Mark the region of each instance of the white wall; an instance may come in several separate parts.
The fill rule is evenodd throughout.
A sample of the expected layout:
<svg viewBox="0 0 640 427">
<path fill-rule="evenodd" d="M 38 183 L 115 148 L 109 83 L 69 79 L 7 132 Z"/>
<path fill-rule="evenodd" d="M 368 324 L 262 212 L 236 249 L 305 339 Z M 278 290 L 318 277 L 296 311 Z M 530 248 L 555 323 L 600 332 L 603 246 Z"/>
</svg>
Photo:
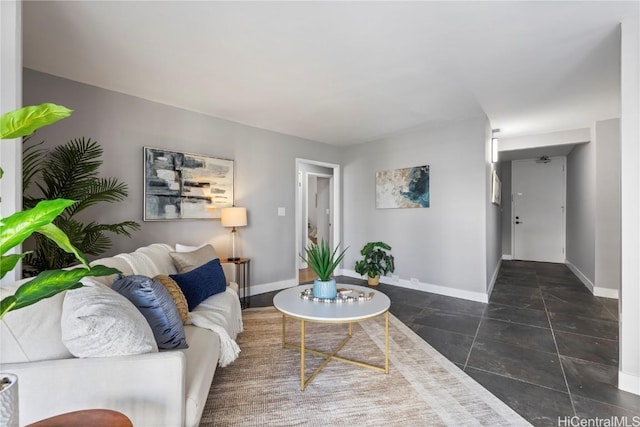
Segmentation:
<svg viewBox="0 0 640 427">
<path fill-rule="evenodd" d="M 516 151 L 534 148 L 545 147 L 550 149 L 554 146 L 560 146 L 584 143 L 589 141 L 591 136 L 589 128 L 582 128 L 532 135 L 526 135 L 515 137 L 499 139 L 499 148 L 500 152 Z"/>
<path fill-rule="evenodd" d="M 295 212 L 296 170 L 295 159 L 299 157 L 334 163 L 339 163 L 341 157 L 336 147 L 226 121 L 25 69 L 23 74 L 25 103 L 55 102 L 76 110 L 71 117 L 39 132 L 37 136 L 47 141 L 48 146 L 61 144 L 70 139 L 86 136 L 97 140 L 104 149 L 104 163 L 100 172 L 105 176 L 115 176 L 129 184 L 129 198 L 123 203 L 100 205 L 89 213 L 99 222 L 140 221 L 142 229 L 134 233 L 132 238 L 114 236 L 114 246 L 109 253 L 128 252 L 140 246 L 155 242 L 197 244 L 207 241 L 213 243 L 224 257 L 228 251 L 228 230 L 223 228 L 218 221 L 195 220 L 191 221 L 142 222 L 143 202 L 143 146 L 159 147 L 235 159 L 235 197 L 237 205 L 246 207 L 248 211 L 248 226 L 241 230 L 243 255 L 252 258 L 252 285 L 288 283 L 296 277 L 296 267 L 292 262 L 295 258 Z M 285 207 L 286 215 L 280 218 L 277 214 L 278 207 Z"/>
<path fill-rule="evenodd" d="M 612 119 L 596 122 L 595 127 L 596 170 L 595 189 L 596 196 L 595 229 L 595 284 L 594 295 L 617 298 L 620 286 L 620 240 L 621 236 L 620 221 L 621 214 L 620 209 L 620 119 Z"/>
<path fill-rule="evenodd" d="M 21 2 L 12 0 L 2 1 L 0 3 L 0 38 L 2 57 L 0 64 L 0 109 L 2 113 L 14 110 L 22 106 L 22 42 L 21 19 Z M 22 209 L 21 189 L 22 185 L 21 152 L 21 139 L 0 141 L 0 165 L 5 173 L 0 181 L 0 217 L 6 217 Z M 20 278 L 20 265 L 14 271 L 8 272 L 1 283 L 11 283 Z M 16 247 L 13 252 L 19 252 L 20 247 Z"/>
<path fill-rule="evenodd" d="M 640 250 L 640 143 L 640 70 L 640 6 L 636 3 L 635 16 L 622 22 L 621 29 L 621 238 L 621 290 L 619 387 L 624 390 L 640 394 L 640 309 Z"/>
<path fill-rule="evenodd" d="M 566 240 L 566 254 L 567 264 L 582 280 L 592 291 L 595 278 L 595 215 L 596 205 L 595 182 L 596 176 L 595 141 L 585 144 L 577 145 L 567 157 Z"/>
<path fill-rule="evenodd" d="M 396 261 L 396 274 L 400 276 L 400 284 L 410 286 L 409 278 L 418 278 L 420 289 L 477 300 L 486 300 L 487 280 L 487 240 L 494 241 L 494 236 L 487 238 L 488 173 L 487 158 L 489 126 L 486 117 L 452 123 L 446 126 L 413 130 L 403 134 L 347 148 L 344 162 L 344 244 L 350 247 L 344 262 L 345 269 L 353 270 L 361 248 L 366 242 L 381 240 L 391 245 Z M 430 165 L 430 207 L 409 209 L 375 209 L 375 173 L 380 171 L 421 165 Z M 391 278 L 385 278 L 386 283 L 392 283 Z"/>
</svg>

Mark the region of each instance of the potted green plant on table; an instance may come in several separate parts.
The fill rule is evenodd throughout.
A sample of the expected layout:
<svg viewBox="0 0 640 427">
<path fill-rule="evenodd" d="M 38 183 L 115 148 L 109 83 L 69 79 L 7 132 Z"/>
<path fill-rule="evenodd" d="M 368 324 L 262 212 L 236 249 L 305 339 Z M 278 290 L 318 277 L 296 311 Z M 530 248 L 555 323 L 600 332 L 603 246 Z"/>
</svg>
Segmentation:
<svg viewBox="0 0 640 427">
<path fill-rule="evenodd" d="M 315 298 L 334 299 L 337 295 L 336 281 L 332 276 L 334 271 L 344 258 L 347 249 L 346 248 L 338 255 L 339 244 L 333 251 L 328 244 L 322 238 L 320 244 L 312 243 L 305 249 L 306 257 L 301 257 L 319 277 L 314 281 L 312 293 Z"/>
<path fill-rule="evenodd" d="M 72 254 L 81 263 L 81 267 L 67 270 L 51 270 L 43 271 L 34 278 L 18 287 L 13 295 L 7 296 L 0 301 L 0 320 L 9 312 L 31 305 L 66 290 L 82 286 L 80 280 L 84 277 L 117 274 L 119 270 L 100 265 L 92 266 L 81 252 L 71 244 L 66 234 L 53 224 L 53 220 L 69 206 L 75 204 L 75 200 L 57 199 L 40 201 L 33 208 L 15 213 L 5 218 L 0 218 L 0 279 L 10 272 L 27 253 L 7 254 L 11 249 L 21 244 L 34 233 L 41 233 L 65 251 Z M 61 106 L 49 103 L 36 106 L 30 106 L 0 115 L 0 139 L 14 139 L 29 135 L 38 129 L 69 116 L 73 111 Z M 17 376 L 10 374 L 0 374 L 0 425 L 18 426 L 18 391 Z M 3 171 L 0 167 L 0 178 Z"/>
<path fill-rule="evenodd" d="M 390 272 L 394 272 L 395 268 L 393 255 L 387 252 L 392 248 L 386 243 L 378 241 L 365 244 L 360 253 L 364 258 L 355 262 L 355 271 L 360 274 L 367 276 L 369 285 L 374 286 L 378 285 L 380 275 L 385 275 Z"/>
</svg>

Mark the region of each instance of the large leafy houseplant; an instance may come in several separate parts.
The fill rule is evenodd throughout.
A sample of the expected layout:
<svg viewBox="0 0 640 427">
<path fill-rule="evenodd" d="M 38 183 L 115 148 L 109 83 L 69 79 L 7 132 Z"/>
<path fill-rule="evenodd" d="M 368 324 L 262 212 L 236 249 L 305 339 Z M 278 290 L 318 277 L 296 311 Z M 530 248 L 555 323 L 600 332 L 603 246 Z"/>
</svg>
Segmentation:
<svg viewBox="0 0 640 427">
<path fill-rule="evenodd" d="M 23 187 L 25 191 L 23 202 L 25 207 L 31 207 L 43 200 L 61 198 L 75 200 L 52 222 L 66 234 L 73 245 L 84 253 L 95 256 L 103 253 L 111 247 L 111 241 L 107 233 L 130 236 L 130 231 L 141 228 L 136 221 L 127 221 L 111 224 L 105 224 L 94 221 L 82 223 L 77 216 L 86 209 L 103 202 L 115 202 L 124 200 L 128 194 L 127 185 L 116 178 L 103 178 L 98 176 L 98 170 L 102 163 L 103 148 L 95 141 L 82 138 L 72 140 L 48 152 L 41 149 L 33 149 L 40 144 L 25 146 L 23 160 Z M 38 272 L 50 269 L 67 267 L 76 262 L 75 257 L 62 249 L 44 236 L 35 234 L 36 250 L 25 258 L 26 262 Z M 26 194 L 35 175 L 40 177 L 36 185 L 39 190 L 38 198 Z"/>
<path fill-rule="evenodd" d="M 71 254 L 82 265 L 78 268 L 67 270 L 51 270 L 43 271 L 34 278 L 18 287 L 14 294 L 6 297 L 0 301 L 0 320 L 7 313 L 36 303 L 66 290 L 82 286 L 80 279 L 89 276 L 104 276 L 119 273 L 119 270 L 99 265 L 91 266 L 82 252 L 72 245 L 67 236 L 53 222 L 66 208 L 73 205 L 76 201 L 67 199 L 41 200 L 33 208 L 15 213 L 5 218 L 0 218 L 0 279 L 15 268 L 19 261 L 25 257 L 28 253 L 6 254 L 12 249 L 17 246 L 34 233 L 39 233 L 52 241 L 63 250 Z M 73 112 L 62 106 L 47 103 L 37 106 L 30 106 L 0 115 L 0 139 L 14 139 L 32 134 L 35 130 L 69 116 Z"/>
<path fill-rule="evenodd" d="M 391 247 L 386 243 L 378 241 L 365 244 L 360 252 L 363 258 L 355 263 L 355 271 L 363 276 L 366 275 L 369 280 L 369 284 L 377 284 L 380 275 L 384 275 L 395 270 L 394 259 L 393 255 L 386 252 L 391 250 Z"/>
</svg>

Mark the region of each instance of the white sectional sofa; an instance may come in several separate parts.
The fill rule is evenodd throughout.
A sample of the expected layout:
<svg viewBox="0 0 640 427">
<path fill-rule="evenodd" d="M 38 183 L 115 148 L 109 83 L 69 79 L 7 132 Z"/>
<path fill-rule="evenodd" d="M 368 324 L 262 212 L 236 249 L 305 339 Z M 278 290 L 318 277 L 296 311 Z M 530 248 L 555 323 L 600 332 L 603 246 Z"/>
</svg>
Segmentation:
<svg viewBox="0 0 640 427">
<path fill-rule="evenodd" d="M 61 336 L 61 320 L 65 292 L 31 306 L 7 314 L 0 324 L 0 371 L 18 375 L 20 406 L 20 424 L 25 425 L 54 415 L 77 410 L 95 408 L 111 409 L 122 412 L 130 418 L 135 426 L 198 426 L 221 353 L 221 339 L 219 334 L 210 329 L 187 324 L 183 327 L 189 348 L 132 355 L 108 357 L 76 358 L 66 348 Z M 148 276 L 176 274 L 177 270 L 170 255 L 174 248 L 164 244 L 154 244 L 139 249 L 132 253 L 96 260 L 91 264 L 100 264 L 119 269 L 125 275 L 141 275 Z M 206 316 L 210 314 L 219 319 L 229 338 L 234 339 L 242 329 L 241 312 L 236 283 L 230 282 L 226 290 L 209 297 L 194 310 Z M 12 294 L 22 281 L 0 289 L 2 297 Z M 94 278 L 110 287 L 115 277 Z M 227 279 L 233 279 L 233 269 L 225 270 Z"/>
</svg>

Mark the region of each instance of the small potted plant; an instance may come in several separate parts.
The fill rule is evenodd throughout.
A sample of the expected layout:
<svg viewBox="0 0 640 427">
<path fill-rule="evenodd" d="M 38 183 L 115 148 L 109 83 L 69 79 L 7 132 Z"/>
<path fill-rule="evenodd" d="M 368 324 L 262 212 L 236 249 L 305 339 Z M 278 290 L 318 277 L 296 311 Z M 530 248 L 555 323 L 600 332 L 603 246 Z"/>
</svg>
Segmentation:
<svg viewBox="0 0 640 427">
<path fill-rule="evenodd" d="M 368 276 L 368 284 L 374 286 L 378 285 L 380 274 L 385 275 L 390 272 L 394 272 L 395 268 L 393 255 L 387 252 L 391 250 L 391 247 L 387 244 L 383 242 L 370 242 L 365 244 L 360 253 L 363 256 L 363 260 L 356 261 L 355 270 L 359 274 Z"/>
<path fill-rule="evenodd" d="M 305 249 L 306 257 L 300 256 L 318 276 L 314 283 L 312 292 L 314 297 L 326 299 L 334 299 L 337 295 L 336 281 L 332 277 L 334 270 L 342 261 L 346 252 L 346 248 L 338 255 L 339 245 L 332 251 L 329 245 L 322 239 L 320 244 L 312 243 Z"/>
</svg>

